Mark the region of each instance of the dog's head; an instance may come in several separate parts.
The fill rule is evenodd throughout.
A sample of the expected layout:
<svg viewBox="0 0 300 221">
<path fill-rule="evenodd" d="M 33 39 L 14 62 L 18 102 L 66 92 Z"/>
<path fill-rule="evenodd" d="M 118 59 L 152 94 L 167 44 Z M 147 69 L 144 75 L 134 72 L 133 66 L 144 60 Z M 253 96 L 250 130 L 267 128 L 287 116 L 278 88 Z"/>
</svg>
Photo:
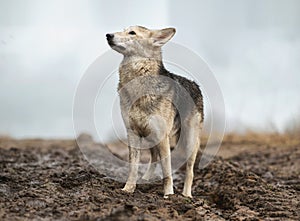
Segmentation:
<svg viewBox="0 0 300 221">
<path fill-rule="evenodd" d="M 174 35 L 176 31 L 175 28 L 169 28 L 158 30 L 151 30 L 141 26 L 133 26 L 128 28 L 121 32 L 112 33 L 106 34 L 107 41 L 111 48 L 120 53 L 126 56 L 134 55 L 142 57 L 152 58 L 156 54 L 161 51 L 161 47 L 171 39 Z"/>
</svg>

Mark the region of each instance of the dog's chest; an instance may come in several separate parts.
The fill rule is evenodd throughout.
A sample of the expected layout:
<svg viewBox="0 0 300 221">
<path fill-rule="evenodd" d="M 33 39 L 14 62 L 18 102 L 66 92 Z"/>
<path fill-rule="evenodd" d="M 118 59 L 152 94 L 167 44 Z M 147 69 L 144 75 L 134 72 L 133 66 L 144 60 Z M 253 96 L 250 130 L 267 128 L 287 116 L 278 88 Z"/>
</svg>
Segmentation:
<svg viewBox="0 0 300 221">
<path fill-rule="evenodd" d="M 123 118 L 126 126 L 130 128 L 138 134 L 143 137 L 148 136 L 151 132 L 157 130 L 156 126 L 150 123 L 152 118 L 159 117 L 163 119 L 159 121 L 165 121 L 169 128 L 173 123 L 174 118 L 176 114 L 172 104 L 173 103 L 161 96 L 146 95 L 141 97 L 135 101 L 132 101 L 130 97 L 126 96 L 122 96 L 120 97 L 122 113 Z"/>
<path fill-rule="evenodd" d="M 123 119 L 128 119 L 128 121 L 125 120 L 125 124 L 130 124 L 130 127 L 136 130 L 146 134 L 151 130 L 148 123 L 151 116 L 160 116 L 162 117 L 171 124 L 176 114 L 172 104 L 173 89 L 166 81 L 159 77 L 159 69 L 160 67 L 157 61 L 147 60 L 143 60 L 137 62 L 121 64 L 119 69 L 120 75 L 120 79 L 118 89 Z"/>
</svg>

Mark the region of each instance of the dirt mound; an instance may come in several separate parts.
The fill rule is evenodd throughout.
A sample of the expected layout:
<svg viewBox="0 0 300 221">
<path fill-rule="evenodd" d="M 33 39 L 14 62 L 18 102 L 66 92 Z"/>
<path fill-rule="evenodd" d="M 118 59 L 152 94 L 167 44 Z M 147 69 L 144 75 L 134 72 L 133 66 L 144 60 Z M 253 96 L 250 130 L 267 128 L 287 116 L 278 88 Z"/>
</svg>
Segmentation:
<svg viewBox="0 0 300 221">
<path fill-rule="evenodd" d="M 163 198 L 162 182 L 160 181 L 150 184 L 139 184 L 135 193 L 127 194 L 121 191 L 123 184 L 112 180 L 101 174 L 86 162 L 81 153 L 73 141 L 45 141 L 41 140 L 25 141 L 6 141 L 0 143 L 0 220 L 22 220 L 26 219 L 49 220 L 55 219 L 68 220 L 176 220 L 261 220 L 300 220 L 300 168 L 300 146 L 282 147 L 272 148 L 268 146 L 258 152 L 245 151 L 225 160 L 217 156 L 214 161 L 205 168 L 200 170 L 196 168 L 193 189 L 194 199 L 189 199 L 180 195 L 183 185 L 184 170 L 179 170 L 174 177 L 175 194 L 167 199 Z M 234 146 L 234 142 L 226 145 Z M 240 141 L 237 145 L 241 145 Z"/>
</svg>

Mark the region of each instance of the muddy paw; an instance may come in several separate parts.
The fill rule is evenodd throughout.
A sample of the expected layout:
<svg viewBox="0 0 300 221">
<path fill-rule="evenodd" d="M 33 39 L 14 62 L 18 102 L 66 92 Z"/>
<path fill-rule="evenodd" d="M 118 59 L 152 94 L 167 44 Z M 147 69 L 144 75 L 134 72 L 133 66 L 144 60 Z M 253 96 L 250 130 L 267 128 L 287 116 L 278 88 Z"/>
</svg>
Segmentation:
<svg viewBox="0 0 300 221">
<path fill-rule="evenodd" d="M 170 195 L 171 196 L 175 194 L 173 193 L 169 194 L 165 194 L 164 196 L 164 199 L 168 199 Z"/>
<path fill-rule="evenodd" d="M 193 198 L 191 194 L 192 193 L 187 193 L 183 192 L 182 195 L 185 197 Z"/>
</svg>

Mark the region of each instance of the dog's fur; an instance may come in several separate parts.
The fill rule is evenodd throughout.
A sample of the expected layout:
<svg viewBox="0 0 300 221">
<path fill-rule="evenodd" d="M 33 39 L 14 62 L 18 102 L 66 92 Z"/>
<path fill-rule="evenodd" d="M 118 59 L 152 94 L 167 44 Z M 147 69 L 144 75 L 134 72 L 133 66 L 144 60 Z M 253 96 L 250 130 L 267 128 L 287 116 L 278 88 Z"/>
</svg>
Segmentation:
<svg viewBox="0 0 300 221">
<path fill-rule="evenodd" d="M 161 47 L 172 38 L 175 33 L 175 28 L 170 28 L 159 30 L 152 30 L 139 26 L 135 26 L 125 29 L 124 31 L 106 35 L 108 42 L 112 49 L 124 55 L 123 61 L 121 63 L 119 69 L 119 89 L 121 108 L 122 114 L 127 131 L 128 136 L 129 156 L 130 165 L 128 178 L 123 190 L 129 192 L 134 192 L 138 174 L 138 166 L 140 154 L 140 148 L 142 148 L 143 140 L 147 140 L 155 144 L 151 149 L 151 161 L 148 170 L 143 178 L 147 180 L 150 179 L 155 170 L 155 163 L 160 158 L 164 180 L 164 195 L 166 198 L 169 194 L 173 194 L 173 186 L 170 149 L 171 141 L 178 141 L 180 136 L 187 154 L 186 175 L 184 184 L 183 195 L 191 197 L 191 188 L 193 180 L 193 170 L 194 164 L 200 145 L 200 134 L 203 123 L 203 99 L 199 87 L 196 83 L 185 78 L 171 73 L 165 69 L 162 62 Z M 166 96 L 155 94 L 143 94 L 143 91 L 149 91 L 149 86 L 161 90 Z M 189 96 L 192 100 L 194 105 L 189 105 L 185 104 Z M 183 87 L 187 94 L 181 92 L 177 87 Z M 135 98 L 140 91 L 143 95 L 135 99 Z M 166 78 L 171 79 L 174 83 L 164 80 Z M 178 109 L 184 110 L 182 114 Z M 131 89 L 127 88 L 129 83 Z M 147 78 L 147 83 L 143 77 Z"/>
</svg>

